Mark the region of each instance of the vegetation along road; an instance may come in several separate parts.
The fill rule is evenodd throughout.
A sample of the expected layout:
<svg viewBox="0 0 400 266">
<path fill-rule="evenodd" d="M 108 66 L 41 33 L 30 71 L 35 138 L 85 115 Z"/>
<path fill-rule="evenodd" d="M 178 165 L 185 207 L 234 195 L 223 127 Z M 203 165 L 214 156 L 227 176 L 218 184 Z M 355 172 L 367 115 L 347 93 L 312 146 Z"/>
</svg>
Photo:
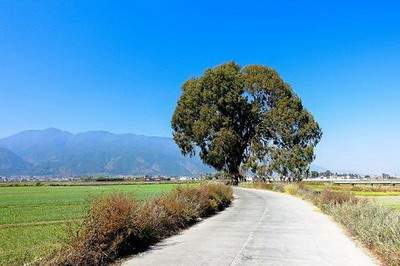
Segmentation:
<svg viewBox="0 0 400 266">
<path fill-rule="evenodd" d="M 75 228 L 85 216 L 93 199 L 115 192 L 119 192 L 133 196 L 140 201 L 158 196 L 162 193 L 170 191 L 178 186 L 178 184 L 114 184 L 110 182 L 107 184 L 90 183 L 86 185 L 56 186 L 47 185 L 39 186 L 18 186 L 0 187 L 0 265 L 20 265 L 34 261 L 57 250 L 68 240 L 69 232 Z"/>
<path fill-rule="evenodd" d="M 236 199 L 231 207 L 217 215 L 203 221 L 180 234 L 167 239 L 159 243 L 150 250 L 138 255 L 123 263 L 123 265 L 375 265 L 374 261 L 348 237 L 344 234 L 341 228 L 310 204 L 295 197 L 270 191 L 236 188 L 235 193 Z"/>
</svg>

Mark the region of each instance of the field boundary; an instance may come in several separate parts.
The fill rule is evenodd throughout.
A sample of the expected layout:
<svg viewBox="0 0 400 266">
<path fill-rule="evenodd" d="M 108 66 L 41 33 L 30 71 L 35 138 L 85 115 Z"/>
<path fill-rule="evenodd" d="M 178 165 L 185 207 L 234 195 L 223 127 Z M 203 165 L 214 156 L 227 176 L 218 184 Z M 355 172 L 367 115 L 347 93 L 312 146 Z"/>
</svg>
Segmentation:
<svg viewBox="0 0 400 266">
<path fill-rule="evenodd" d="M 60 182 L 56 181 L 46 181 L 32 182 L 34 181 L 26 182 L 0 182 L 0 187 L 34 187 L 47 186 L 51 187 L 66 186 L 66 187 L 71 186 L 97 186 L 120 185 L 143 185 L 166 184 L 174 184 L 179 185 L 200 183 L 202 181 L 119 181 L 111 180 L 109 181 L 77 181 L 79 182 L 71 181 Z"/>
<path fill-rule="evenodd" d="M 43 225 L 62 224 L 67 223 L 78 222 L 83 221 L 83 218 L 79 219 L 70 219 L 64 220 L 46 221 L 36 222 L 24 223 L 6 224 L 4 224 L 0 225 L 0 229 L 5 228 L 16 228 L 20 227 L 37 226 Z"/>
</svg>

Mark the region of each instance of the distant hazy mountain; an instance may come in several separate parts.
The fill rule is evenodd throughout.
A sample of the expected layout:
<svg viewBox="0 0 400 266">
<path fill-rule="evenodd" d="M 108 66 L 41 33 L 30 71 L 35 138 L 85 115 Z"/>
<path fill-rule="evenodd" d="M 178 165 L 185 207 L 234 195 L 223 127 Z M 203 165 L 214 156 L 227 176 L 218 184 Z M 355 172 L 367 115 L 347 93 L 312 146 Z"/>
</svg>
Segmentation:
<svg viewBox="0 0 400 266">
<path fill-rule="evenodd" d="M 4 148 L 0 148 L 0 175 L 4 175 L 23 174 L 28 172 L 32 169 L 32 165 L 25 161 L 20 157 L 14 153 L 9 150 Z"/>
<path fill-rule="evenodd" d="M 44 130 L 31 130 L 22 132 L 6 138 L 0 139 L 0 156 L 0 164 L 9 170 L 0 173 L 4 175 L 15 175 L 23 173 L 38 175 L 80 175 L 103 174 L 122 174 L 141 175 L 145 174 L 156 175 L 193 175 L 213 171 L 197 158 L 186 158 L 182 156 L 177 146 L 171 138 L 153 137 L 131 134 L 115 134 L 104 131 L 91 131 L 77 134 L 73 134 L 57 129 L 51 128 Z"/>
</svg>

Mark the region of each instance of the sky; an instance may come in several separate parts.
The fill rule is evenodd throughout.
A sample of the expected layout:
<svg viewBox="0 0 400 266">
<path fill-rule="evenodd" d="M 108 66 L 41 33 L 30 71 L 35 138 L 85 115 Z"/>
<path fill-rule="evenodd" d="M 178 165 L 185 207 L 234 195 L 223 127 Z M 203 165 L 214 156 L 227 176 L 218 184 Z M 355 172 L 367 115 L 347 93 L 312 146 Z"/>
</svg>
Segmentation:
<svg viewBox="0 0 400 266">
<path fill-rule="evenodd" d="M 275 68 L 286 82 L 290 84 L 319 123 L 323 131 L 323 138 L 317 147 L 315 164 L 328 169 L 376 174 L 385 173 L 400 175 L 400 15 L 400 4 L 394 1 L 168 1 L 27 1 L 1 0 L 0 5 L 0 138 L 28 129 L 39 129 L 54 127 L 74 132 L 93 130 L 106 130 L 118 133 L 133 133 L 156 136 L 171 136 L 170 120 L 180 93 L 182 83 L 189 78 L 200 75 L 205 69 L 232 60 L 242 65 L 262 64 Z"/>
</svg>

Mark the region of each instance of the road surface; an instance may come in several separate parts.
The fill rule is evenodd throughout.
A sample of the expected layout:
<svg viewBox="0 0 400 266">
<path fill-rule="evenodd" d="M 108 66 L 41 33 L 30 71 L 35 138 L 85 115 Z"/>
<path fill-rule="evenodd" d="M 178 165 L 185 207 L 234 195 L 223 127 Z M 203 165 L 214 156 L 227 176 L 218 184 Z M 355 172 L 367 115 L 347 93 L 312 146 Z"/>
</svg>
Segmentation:
<svg viewBox="0 0 400 266">
<path fill-rule="evenodd" d="M 235 201 L 228 209 L 195 225 L 176 236 L 171 237 L 154 246 L 146 252 L 139 254 L 124 262 L 123 265 L 297 265 L 364 265 L 376 265 L 372 259 L 348 237 L 344 234 L 342 229 L 327 216 L 321 213 L 310 204 L 292 196 L 269 191 L 235 188 Z"/>
</svg>

